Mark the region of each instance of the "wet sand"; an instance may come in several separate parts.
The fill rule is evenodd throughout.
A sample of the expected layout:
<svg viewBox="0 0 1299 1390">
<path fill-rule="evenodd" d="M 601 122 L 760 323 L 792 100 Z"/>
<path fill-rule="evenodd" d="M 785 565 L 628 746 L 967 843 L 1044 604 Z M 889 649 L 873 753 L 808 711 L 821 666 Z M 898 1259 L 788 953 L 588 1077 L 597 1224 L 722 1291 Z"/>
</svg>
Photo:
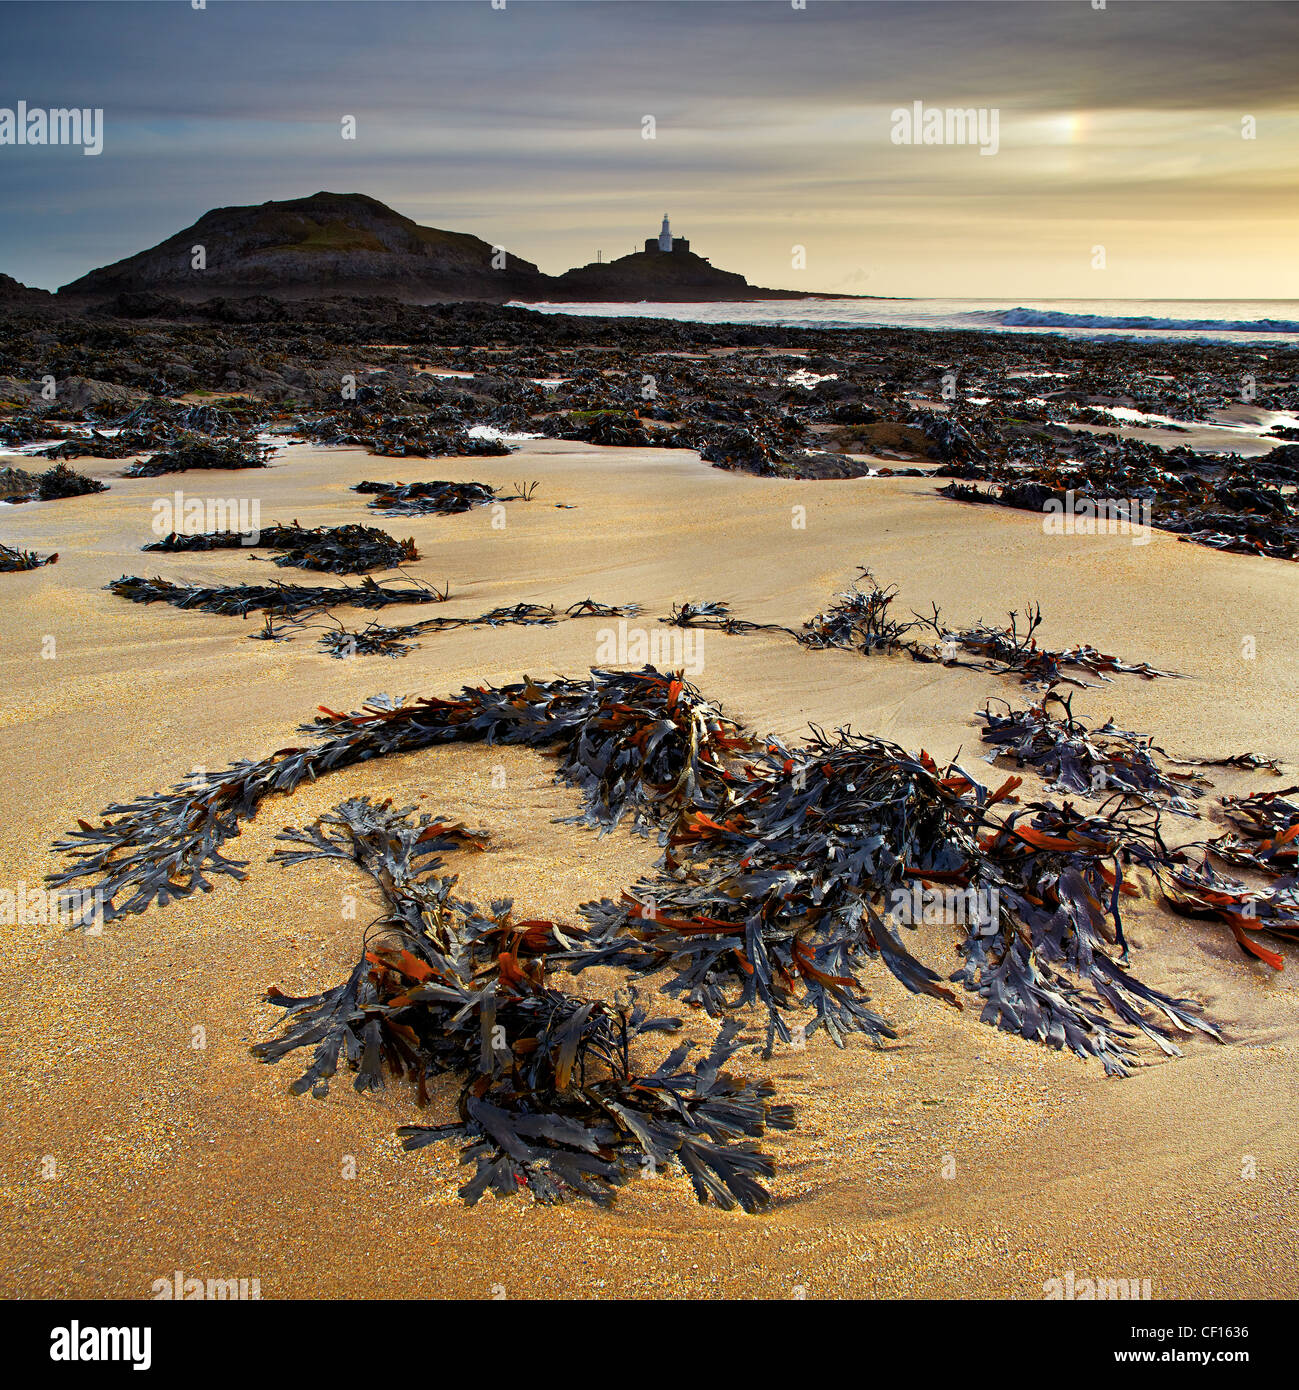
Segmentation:
<svg viewBox="0 0 1299 1390">
<path fill-rule="evenodd" d="M 350 794 L 389 796 L 493 832 L 491 852 L 453 864 L 467 897 L 515 895 L 528 914 L 573 919 L 578 904 L 629 885 L 657 853 L 648 841 L 552 824 L 578 805 L 545 758 L 524 750 L 453 747 L 351 768 L 269 804 L 233 845 L 250 878 L 84 937 L 37 925 L 4 926 L 1 1149 L 6 1213 L 4 1296 L 146 1297 L 159 1277 L 259 1278 L 262 1297 L 639 1297 L 1039 1296 L 1051 1277 L 1150 1278 L 1155 1298 L 1299 1295 L 1296 948 L 1268 941 L 1287 958 L 1282 975 L 1241 957 L 1227 929 L 1135 904 L 1129 925 L 1138 976 L 1203 1002 L 1229 1042 L 1189 1041 L 1180 1060 L 1143 1050 L 1145 1065 L 1127 1080 L 980 1025 L 977 1015 L 906 995 L 881 966 L 864 978 L 900 1039 L 881 1051 L 858 1041 L 741 1057 L 798 1107 L 798 1129 L 767 1142 L 778 1164 L 773 1212 L 759 1218 L 698 1207 L 683 1176 L 633 1183 L 611 1211 L 488 1200 L 464 1209 L 454 1152 L 401 1153 L 393 1130 L 421 1114 L 400 1084 L 363 1099 L 340 1077 L 325 1100 L 288 1095 L 294 1061 L 267 1067 L 247 1052 L 280 1015 L 258 998 L 269 983 L 302 994 L 338 981 L 354 961 L 359 927 L 340 906 L 359 881 L 337 865 L 282 870 L 265 863 L 281 826 L 305 824 Z M 1144 547 L 1125 537 L 1053 537 L 1029 514 L 945 502 L 922 477 L 791 483 L 714 470 L 689 453 L 527 441 L 512 458 L 396 461 L 353 450 L 290 449 L 270 471 L 123 481 L 118 461 L 75 465 L 112 483 L 109 494 L 0 510 L 0 540 L 62 555 L 57 566 L 1 577 L 0 758 L 9 792 L 0 811 L 2 882 L 33 885 L 64 860 L 48 848 L 75 820 L 189 774 L 285 746 L 318 704 L 348 710 L 375 693 L 447 693 L 466 683 L 583 672 L 596 662 L 601 620 L 436 634 L 404 659 L 329 660 L 306 634 L 286 645 L 245 640 L 259 622 L 128 604 L 101 589 L 118 574 L 317 582 L 242 554 L 142 555 L 154 499 L 171 493 L 260 498 L 262 521 L 371 522 L 416 539 L 424 558 L 408 572 L 453 589 L 446 606 L 385 610 L 384 623 L 530 601 L 643 603 L 647 628 L 677 600 L 726 599 L 743 618 L 795 625 L 824 608 L 862 563 L 902 590 L 900 606 L 970 620 L 1041 602 L 1051 645 L 1081 641 L 1190 676 L 1174 682 L 1123 678 L 1074 699 L 1083 718 L 1154 732 L 1169 752 L 1212 755 L 1253 748 L 1299 767 L 1294 631 L 1299 566 L 1214 552 L 1156 532 Z M 875 732 L 1001 781 L 980 759 L 975 708 L 1020 688 L 992 674 L 805 650 L 778 634 L 707 634 L 698 686 L 749 727 L 798 739 L 809 722 Z M 455 517 L 378 520 L 348 488 L 362 478 L 540 481 L 535 501 Z M 953 928 L 924 927 L 915 950 L 939 970 L 954 968 Z M 1214 773 L 1218 792 L 1286 785 L 1261 774 Z M 614 980 L 592 971 L 575 988 L 603 993 Z"/>
</svg>

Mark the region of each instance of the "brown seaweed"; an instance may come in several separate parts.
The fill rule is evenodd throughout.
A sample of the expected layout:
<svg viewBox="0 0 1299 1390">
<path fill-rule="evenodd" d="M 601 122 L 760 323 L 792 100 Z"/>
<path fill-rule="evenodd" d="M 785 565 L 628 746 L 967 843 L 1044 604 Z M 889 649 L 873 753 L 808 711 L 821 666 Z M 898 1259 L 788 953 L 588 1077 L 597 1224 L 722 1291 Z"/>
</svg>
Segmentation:
<svg viewBox="0 0 1299 1390">
<path fill-rule="evenodd" d="M 495 502 L 518 499 L 500 497 L 492 487 L 478 482 L 455 482 L 443 480 L 430 480 L 411 484 L 364 481 L 354 486 L 352 491 L 375 494 L 369 504 L 370 508 L 394 516 L 444 515 L 462 513 L 475 507 Z"/>
<path fill-rule="evenodd" d="M 628 617 L 637 615 L 641 610 L 638 604 L 617 606 L 607 605 L 589 598 L 560 611 L 551 606 L 523 603 L 495 609 L 475 617 L 438 617 L 407 625 L 385 626 L 372 622 L 361 629 L 349 629 L 335 619 L 336 627 L 327 631 L 317 641 L 321 649 L 335 658 L 342 659 L 365 655 L 381 655 L 398 659 L 420 645 L 410 640 L 424 633 L 445 631 L 466 627 L 518 625 L 529 626 L 549 626 L 563 619 L 591 616 L 602 617 Z"/>
<path fill-rule="evenodd" d="M 295 520 L 291 525 L 276 524 L 262 529 L 253 537 L 237 531 L 202 532 L 190 534 L 170 533 L 161 540 L 141 547 L 145 552 L 186 553 L 223 549 L 260 548 L 284 551 L 272 562 L 278 565 L 341 574 L 355 574 L 394 567 L 420 558 L 413 537 L 399 541 L 381 529 L 353 524 L 334 527 L 304 528 Z"/>
<path fill-rule="evenodd" d="M 1185 798 L 1198 798 L 1208 784 L 1200 774 L 1172 772 L 1160 767 L 1154 754 L 1166 755 L 1151 737 L 1118 728 L 1112 721 L 1090 729 L 1072 714 L 1072 698 L 1052 692 L 1039 704 L 1018 711 L 1002 700 L 1006 713 L 994 712 L 991 703 L 976 715 L 985 723 L 980 737 L 998 750 L 991 756 L 1010 758 L 1016 766 L 1029 766 L 1061 792 L 1101 796 L 1115 792 L 1150 804 L 1158 803 L 1179 814 L 1191 817 L 1196 814 Z M 1059 704 L 1064 716 L 1056 719 L 1047 710 L 1051 704 Z"/>
<path fill-rule="evenodd" d="M 652 1033 L 678 1030 L 680 1019 L 650 1018 L 632 997 L 612 1005 L 569 995 L 545 983 L 549 956 L 570 946 L 581 930 L 535 919 L 518 920 L 508 899 L 481 909 L 452 895 L 456 878 L 437 875 L 446 853 L 484 843 L 456 826 L 363 799 L 348 800 L 305 830 L 286 830 L 275 858 L 286 866 L 317 858 L 348 860 L 368 874 L 385 904 L 382 916 L 366 935 L 361 961 L 344 984 L 312 998 L 286 998 L 273 988 L 267 997 L 290 1013 L 283 1035 L 253 1048 L 261 1059 L 273 1062 L 304 1046 L 315 1049 L 310 1067 L 292 1089 L 322 1095 L 342 1059 L 353 1068 L 358 1091 L 382 1086 L 385 1070 L 411 1079 L 420 1097 L 442 1076 L 459 1081 L 459 1121 L 440 1126 L 404 1125 L 398 1130 L 408 1151 L 442 1140 L 461 1140 L 462 1162 L 475 1164 L 475 1175 L 460 1190 L 471 1205 L 487 1192 L 502 1197 L 526 1187 L 544 1204 L 578 1195 L 604 1206 L 628 1179 L 679 1164 L 691 1178 L 699 1200 L 755 1212 L 771 1201 L 758 1179 L 771 1175 L 772 1162 L 750 1142 L 769 1128 L 792 1128 L 790 1108 L 771 1104 L 771 1084 L 730 1077 L 721 1069 L 736 1047 L 736 1027 L 724 1030 L 705 1059 L 683 1070 L 690 1044 L 675 1048 L 649 1073 L 633 1066 L 633 1048 Z"/>
<path fill-rule="evenodd" d="M 1179 676 L 1177 672 L 1162 670 L 1145 663 L 1129 663 L 1085 643 L 1058 650 L 1038 646 L 1036 634 L 1043 620 L 1040 605 L 1032 604 L 1027 608 L 1022 629 L 1017 611 L 1010 611 L 1008 625 L 997 629 L 981 621 L 967 629 L 947 630 L 937 609 L 921 622 L 935 632 L 939 643 L 930 655 L 951 664 L 972 664 L 960 660 L 957 651 L 979 658 L 978 667 L 997 673 L 1018 675 L 1022 683 L 1044 689 L 1062 682 L 1085 688 L 1089 684 L 1068 673 L 1065 668 L 1079 669 L 1109 681 L 1111 674 L 1135 674 L 1147 679 Z"/>
<path fill-rule="evenodd" d="M 206 435 L 185 433 L 174 438 L 165 449 L 128 467 L 123 473 L 124 478 L 149 478 L 193 470 L 240 470 L 266 468 L 271 454 L 270 446 L 245 437 L 214 438 Z"/>
<path fill-rule="evenodd" d="M 897 652 L 904 648 L 906 634 L 919 625 L 915 622 L 899 622 L 890 616 L 889 610 L 897 595 L 896 585 L 886 588 L 879 585 L 867 567 L 859 567 L 857 579 L 850 589 L 836 596 L 836 601 L 828 610 L 809 619 L 804 625 L 804 632 L 794 636 L 803 645 L 813 650 L 836 649 L 854 650 L 866 655 L 878 652 Z"/>
<path fill-rule="evenodd" d="M 907 653 L 913 660 L 961 666 L 1018 676 L 1023 684 L 1044 689 L 1063 682 L 1084 688 L 1091 684 L 1067 673 L 1066 668 L 1085 671 L 1108 681 L 1113 674 L 1137 674 L 1146 679 L 1179 675 L 1144 663 L 1129 663 L 1085 643 L 1057 651 L 1039 646 L 1035 635 L 1043 620 L 1040 605 L 1029 605 L 1022 629 L 1018 612 L 1011 611 L 1006 627 L 994 628 L 981 621 L 966 629 L 953 630 L 944 623 L 936 605 L 929 616 L 914 614 L 912 621 L 899 621 L 890 614 L 898 593 L 897 586 L 882 587 L 867 568 L 861 566 L 851 588 L 837 595 L 833 606 L 805 622 L 801 632 L 773 623 L 756 623 L 737 617 L 723 601 L 675 603 L 670 615 L 659 622 L 680 627 L 709 628 L 737 636 L 762 631 L 784 632 L 811 650 L 849 650 L 865 655 Z M 927 628 L 935 639 L 928 643 L 909 634 Z"/>
<path fill-rule="evenodd" d="M 8 573 L 34 570 L 45 565 L 56 563 L 60 557 L 57 552 L 42 557 L 33 552 L 0 543 L 0 573 Z"/>
<path fill-rule="evenodd" d="M 69 498 L 98 493 L 109 490 L 107 484 L 82 474 L 60 462 L 54 467 L 36 475 L 35 500 L 44 501 Z"/>
<path fill-rule="evenodd" d="M 1282 939 L 1299 943 L 1299 888 L 1293 878 L 1287 878 L 1265 889 L 1255 889 L 1235 879 L 1219 874 L 1205 859 L 1199 866 L 1171 866 L 1160 878 L 1164 899 L 1173 910 L 1189 916 L 1210 917 L 1227 923 L 1242 951 L 1279 971 L 1283 969 L 1284 959 L 1280 954 L 1265 947 L 1252 934 L 1265 931 Z"/>
<path fill-rule="evenodd" d="M 963 984 L 985 999 L 985 1019 L 1031 1038 L 1101 1058 L 1109 1070 L 1126 1070 L 1130 1027 L 1175 1051 L 1167 1029 L 1214 1031 L 1185 1004 L 1150 989 L 1127 973 L 1119 907 L 1124 861 L 1151 868 L 1174 857 L 1163 847 L 1153 807 L 1118 803 L 1089 817 L 1044 803 L 1003 818 L 1016 779 L 991 794 L 955 766 L 944 769 L 882 741 L 845 732 L 797 748 L 752 739 L 681 680 L 648 669 L 638 673 L 593 671 L 589 681 L 522 682 L 505 688 L 470 687 L 451 700 L 374 701 L 353 716 L 326 712 L 308 727 L 315 745 L 288 748 L 257 763 L 238 763 L 196 789 L 190 784 L 110 809 L 101 827 L 84 823 L 58 846 L 78 862 L 50 879 L 57 887 L 86 876 L 99 882 L 104 921 L 210 887 L 209 872 L 242 877 L 246 867 L 220 851 L 265 796 L 361 760 L 461 740 L 522 743 L 559 752 L 559 775 L 584 795 L 578 821 L 606 833 L 622 822 L 667 837 L 662 873 L 631 890 L 622 901 L 587 905 L 587 936 L 563 957 L 570 970 L 603 963 L 642 973 L 673 968 L 668 988 L 719 1017 L 756 1003 L 768 1011 L 768 1040 L 790 1038 L 788 1015 L 807 1006 L 835 1041 L 854 1030 L 884 1040 L 892 1031 L 866 1004 L 856 973 L 877 958 L 910 989 L 956 1003 L 956 997 L 906 949 L 891 917 L 894 896 L 920 882 L 954 883 L 998 905 L 965 925 Z"/>
<path fill-rule="evenodd" d="M 1262 792 L 1240 797 L 1222 797 L 1222 806 L 1237 831 L 1212 841 L 1210 847 L 1215 854 L 1229 862 L 1275 875 L 1299 872 L 1299 785 L 1274 792 Z"/>
<path fill-rule="evenodd" d="M 243 617 L 254 611 L 267 611 L 282 615 L 313 613 L 340 606 L 375 609 L 394 604 L 444 602 L 450 593 L 406 576 L 399 582 L 382 586 L 368 576 L 358 584 L 311 587 L 274 582 L 267 584 L 206 585 L 191 583 L 174 583 L 157 577 L 123 576 L 104 587 L 118 596 L 142 604 L 161 602 L 175 607 Z"/>
<path fill-rule="evenodd" d="M 669 616 L 658 620 L 662 624 L 683 628 L 705 628 L 722 631 L 733 635 L 766 630 L 786 632 L 791 631 L 777 624 L 760 624 L 737 618 L 732 614 L 728 604 L 720 601 L 674 603 Z"/>
</svg>

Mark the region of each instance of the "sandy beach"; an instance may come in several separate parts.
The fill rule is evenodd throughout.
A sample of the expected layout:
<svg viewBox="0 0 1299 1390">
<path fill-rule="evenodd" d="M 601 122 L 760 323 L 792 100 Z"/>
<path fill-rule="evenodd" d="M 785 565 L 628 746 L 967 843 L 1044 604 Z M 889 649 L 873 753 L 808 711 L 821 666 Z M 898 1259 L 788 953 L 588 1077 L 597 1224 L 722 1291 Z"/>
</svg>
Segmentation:
<svg viewBox="0 0 1299 1390">
<path fill-rule="evenodd" d="M 1147 1047 L 1129 1079 L 983 1026 L 970 998 L 961 1012 L 906 993 L 882 967 L 866 976 L 873 1004 L 900 1033 L 882 1050 L 857 1039 L 737 1056 L 797 1108 L 797 1129 L 763 1141 L 776 1160 L 773 1210 L 757 1217 L 698 1206 L 683 1175 L 631 1183 L 610 1211 L 487 1199 L 468 1210 L 455 1193 L 465 1176 L 450 1150 L 403 1154 L 393 1131 L 420 1116 L 402 1084 L 364 1099 L 340 1076 L 324 1100 L 289 1095 L 293 1060 L 268 1067 L 248 1052 L 277 1022 L 264 988 L 309 994 L 343 977 L 355 958 L 358 926 L 338 906 L 361 879 L 336 864 L 283 870 L 266 862 L 281 827 L 305 825 L 348 795 L 387 797 L 491 832 L 491 849 L 454 865 L 469 897 L 515 896 L 528 915 L 574 921 L 578 905 L 628 886 L 658 855 L 652 841 L 552 823 L 580 805 L 544 757 L 523 749 L 452 746 L 341 771 L 268 804 L 232 847 L 250 877 L 88 935 L 32 925 L 2 926 L 4 1297 L 142 1297 L 172 1275 L 258 1278 L 262 1297 L 1039 1297 L 1053 1277 L 1150 1279 L 1154 1297 L 1299 1297 L 1297 948 L 1270 940 L 1287 962 L 1280 974 L 1244 958 L 1222 924 L 1179 918 L 1143 899 L 1128 909 L 1134 968 L 1151 985 L 1201 1002 L 1226 1040 L 1189 1039 L 1176 1060 Z M 1299 767 L 1294 630 L 1299 567 L 1181 543 L 1176 539 L 1045 535 L 1041 516 L 945 501 L 922 476 L 796 482 L 710 468 L 689 450 L 612 448 L 535 439 L 508 458 L 394 460 L 351 449 L 290 446 L 268 471 L 125 480 L 116 461 L 78 460 L 108 494 L 0 509 L 4 541 L 61 555 L 57 565 L 2 577 L 0 758 L 9 792 L 0 815 L 2 877 L 34 887 L 64 862 L 50 847 L 79 816 L 288 744 L 318 705 L 349 711 L 377 692 L 447 694 L 467 684 L 584 673 L 596 663 L 601 619 L 430 635 L 404 659 L 329 660 L 306 633 L 289 644 L 248 641 L 259 622 L 124 603 L 102 587 L 122 573 L 228 580 L 294 577 L 245 552 L 144 556 L 153 500 L 173 492 L 259 499 L 263 521 L 374 522 L 352 485 L 363 479 L 537 480 L 535 500 L 506 503 L 503 528 L 489 509 L 382 523 L 422 551 L 409 573 L 452 590 L 443 612 L 472 614 L 503 603 L 639 602 L 647 629 L 678 600 L 723 599 L 749 620 L 799 626 L 867 565 L 910 608 L 990 621 L 1039 601 L 1051 646 L 1080 642 L 1187 675 L 1150 683 L 1128 675 L 1075 696 L 1076 713 L 1151 733 L 1171 754 L 1213 756 L 1253 749 Z M 1023 701 L 1018 685 L 989 673 L 804 649 L 777 633 L 708 633 L 696 686 L 746 726 L 797 741 L 811 724 L 880 734 L 996 785 L 1006 774 L 983 763 L 975 712 L 989 697 Z M 957 966 L 954 928 L 922 927 L 912 949 L 944 975 Z M 1212 770 L 1216 793 L 1272 789 L 1267 775 Z M 593 970 L 572 984 L 580 994 L 613 989 L 613 973 Z M 419 620 L 425 611 L 399 607 L 382 621 Z M 708 1019 L 688 1019 L 692 1037 L 710 1038 Z"/>
</svg>

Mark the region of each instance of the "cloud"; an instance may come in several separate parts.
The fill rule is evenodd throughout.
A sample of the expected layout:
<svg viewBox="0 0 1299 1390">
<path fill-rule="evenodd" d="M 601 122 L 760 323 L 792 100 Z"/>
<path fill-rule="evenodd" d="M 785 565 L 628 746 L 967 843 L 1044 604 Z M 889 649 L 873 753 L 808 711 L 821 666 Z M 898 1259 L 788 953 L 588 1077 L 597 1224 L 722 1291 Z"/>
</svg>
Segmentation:
<svg viewBox="0 0 1299 1390">
<path fill-rule="evenodd" d="M 863 274 L 899 293 L 923 294 L 952 277 L 916 254 L 917 219 L 941 239 L 993 246 L 1007 221 L 1047 249 L 1063 223 L 1079 238 L 1116 217 L 1148 228 L 1152 295 L 1295 291 L 1294 271 L 1260 231 L 1294 218 L 1299 122 L 1292 56 L 1299 51 L 1299 5 L 1125 0 L 1099 12 L 1084 3 L 815 3 L 803 12 L 775 3 L 510 1 L 503 12 L 482 3 L 212 3 L 206 10 L 126 0 L 112 4 L 6 4 L 0 104 L 103 106 L 107 133 L 103 157 L 75 160 L 69 151 L 0 150 L 7 213 L 0 225 L 0 270 L 48 287 L 163 239 L 212 206 L 298 196 L 323 188 L 371 193 L 420 220 L 486 235 L 555 271 L 643 238 L 667 205 L 699 251 L 758 280 L 794 285 L 785 248 L 799 226 L 819 239 L 825 286 Z M 889 111 L 913 103 L 998 108 L 1002 151 L 991 159 L 965 148 L 894 148 L 887 141 Z M 1234 217 L 1238 244 L 1269 249 L 1249 270 L 1221 260 L 1219 238 L 1197 235 L 1198 219 Z M 1056 293 L 1093 292 L 1062 257 Z M 1159 262 L 1155 241 L 1175 228 L 1185 254 Z M 1012 257 L 989 283 L 1016 294 Z M 358 141 L 340 139 L 341 115 L 357 116 Z M 1239 138 L 1244 115 L 1257 118 L 1257 141 Z M 643 115 L 656 116 L 657 140 L 640 139 Z M 1032 282 L 1051 284 L 1048 248 Z"/>
</svg>

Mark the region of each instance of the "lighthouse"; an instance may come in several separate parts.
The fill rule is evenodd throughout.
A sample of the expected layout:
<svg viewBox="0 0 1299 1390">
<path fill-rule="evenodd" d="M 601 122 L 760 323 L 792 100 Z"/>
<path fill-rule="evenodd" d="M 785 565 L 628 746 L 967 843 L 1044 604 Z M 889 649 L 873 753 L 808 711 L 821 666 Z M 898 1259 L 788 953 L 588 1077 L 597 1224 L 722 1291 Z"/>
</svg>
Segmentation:
<svg viewBox="0 0 1299 1390">
<path fill-rule="evenodd" d="M 686 238 L 673 237 L 670 228 L 668 216 L 665 212 L 660 232 L 657 238 L 652 237 L 645 239 L 644 248 L 646 253 L 684 254 L 689 252 L 689 242 Z"/>
</svg>

